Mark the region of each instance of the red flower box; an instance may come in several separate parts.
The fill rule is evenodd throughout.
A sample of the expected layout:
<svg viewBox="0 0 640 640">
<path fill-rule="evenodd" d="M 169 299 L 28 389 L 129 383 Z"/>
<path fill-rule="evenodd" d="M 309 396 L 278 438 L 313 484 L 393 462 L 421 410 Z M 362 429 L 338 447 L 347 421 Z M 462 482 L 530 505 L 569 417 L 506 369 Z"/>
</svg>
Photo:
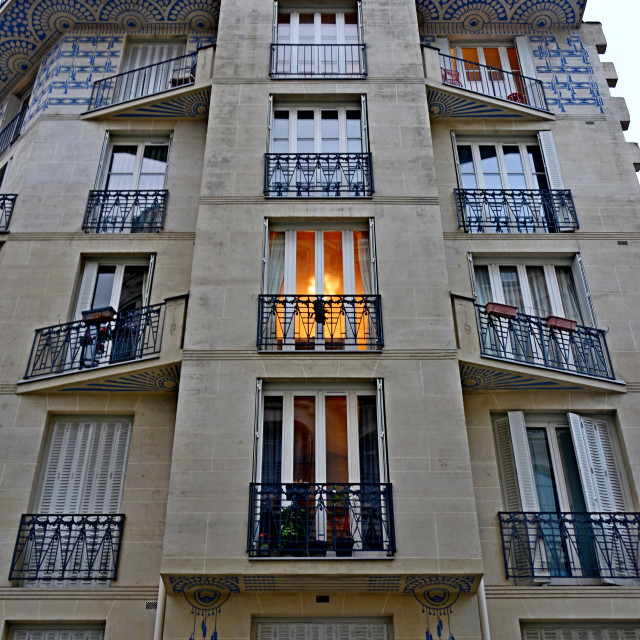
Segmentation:
<svg viewBox="0 0 640 640">
<path fill-rule="evenodd" d="M 487 314 L 498 318 L 515 319 L 517 315 L 517 307 L 509 305 L 498 303 L 492 302 L 488 302 L 485 307 Z"/>
<path fill-rule="evenodd" d="M 546 318 L 547 324 L 549 328 L 554 329 L 561 330 L 569 332 L 574 332 L 577 327 L 577 321 L 561 317 L 551 315 Z"/>
</svg>

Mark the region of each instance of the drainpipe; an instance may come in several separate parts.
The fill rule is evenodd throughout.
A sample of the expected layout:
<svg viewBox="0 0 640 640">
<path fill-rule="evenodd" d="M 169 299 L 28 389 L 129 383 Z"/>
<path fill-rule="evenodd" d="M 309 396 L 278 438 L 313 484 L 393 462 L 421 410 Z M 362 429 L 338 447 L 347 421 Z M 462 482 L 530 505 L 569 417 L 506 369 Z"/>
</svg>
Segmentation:
<svg viewBox="0 0 640 640">
<path fill-rule="evenodd" d="M 491 640 L 489 624 L 488 613 L 484 583 L 484 579 L 481 579 L 478 589 L 477 596 L 479 614 L 482 640 Z"/>
<path fill-rule="evenodd" d="M 154 636 L 154 640 L 162 640 L 164 624 L 166 600 L 167 595 L 163 580 L 160 578 L 158 593 L 157 609 L 155 621 Z"/>
</svg>

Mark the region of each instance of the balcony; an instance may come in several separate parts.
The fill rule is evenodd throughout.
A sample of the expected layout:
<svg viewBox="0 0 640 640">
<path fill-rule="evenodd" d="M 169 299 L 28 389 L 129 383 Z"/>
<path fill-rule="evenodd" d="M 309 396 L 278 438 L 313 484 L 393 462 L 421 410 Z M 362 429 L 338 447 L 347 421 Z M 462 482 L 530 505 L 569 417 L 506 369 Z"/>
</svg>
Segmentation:
<svg viewBox="0 0 640 640">
<path fill-rule="evenodd" d="M 500 512 L 499 516 L 502 544 L 507 578 L 518 578 L 548 581 L 553 578 L 639 579 L 640 575 L 639 555 L 640 549 L 640 513 L 540 513 Z"/>
<path fill-rule="evenodd" d="M 26 514 L 21 517 L 20 526 L 11 564 L 9 580 L 33 581 L 88 580 L 104 581 L 117 579 L 119 555 L 124 523 L 124 515 L 64 515 Z"/>
<path fill-rule="evenodd" d="M 547 104 L 541 81 L 495 67 L 491 67 L 440 53 L 440 67 L 442 83 L 502 100 L 509 101 L 536 109 L 548 111 Z"/>
<path fill-rule="evenodd" d="M 485 306 L 475 304 L 480 341 L 480 351 L 482 356 L 575 374 L 610 380 L 615 379 L 605 336 L 607 332 L 595 328 L 578 325 L 571 321 L 554 317 L 542 318 L 516 312 L 508 317 L 492 311 L 489 303 Z"/>
<path fill-rule="evenodd" d="M 307 154 L 276 154 L 266 153 L 265 158 L 264 191 L 265 196 L 328 197 L 357 197 L 372 196 L 374 189 L 371 153 L 329 153 Z"/>
<path fill-rule="evenodd" d="M 0 194 L 0 233 L 4 233 L 8 232 L 8 229 L 17 197 L 17 194 Z"/>
<path fill-rule="evenodd" d="M 20 135 L 25 116 L 28 110 L 28 103 L 22 106 L 20 111 L 0 132 L 0 155 L 4 153 L 15 141 Z"/>
<path fill-rule="evenodd" d="M 148 357 L 160 353 L 161 348 L 165 313 L 165 302 L 155 305 L 138 308 L 117 313 L 105 313 L 105 320 L 78 320 L 36 330 L 27 368 L 25 375 L 25 379 L 93 369 L 105 366 L 124 363 Z M 94 313 L 108 311 L 100 309 Z"/>
<path fill-rule="evenodd" d="M 275 78 L 363 78 L 367 76 L 366 45 L 362 44 L 271 44 L 270 55 L 270 77 Z"/>
<path fill-rule="evenodd" d="M 380 350 L 383 346 L 381 304 L 380 295 L 343 296 L 259 295 L 259 301 L 257 345 L 260 350 L 304 350 L 311 351 Z"/>
<path fill-rule="evenodd" d="M 454 189 L 459 227 L 468 233 L 551 233 L 576 231 L 579 227 L 572 195 L 570 190 L 552 190 Z"/>
<path fill-rule="evenodd" d="M 88 111 L 99 109 L 161 93 L 182 87 L 186 87 L 195 84 L 198 54 L 192 53 L 187 55 L 132 70 L 118 75 L 105 78 L 94 83 Z"/>
<path fill-rule="evenodd" d="M 112 191 L 94 190 L 89 192 L 85 216 L 81 227 L 87 232 L 100 233 L 146 233 L 155 232 L 163 229 L 166 210 L 166 205 L 168 194 L 168 190 L 136 191 Z"/>
<path fill-rule="evenodd" d="M 395 551 L 392 490 L 392 484 L 308 484 L 304 483 L 286 484 L 252 484 L 250 486 L 250 503 L 247 549 L 250 557 L 269 558 L 286 556 L 309 557 L 365 557 L 372 554 L 392 556 Z"/>
</svg>

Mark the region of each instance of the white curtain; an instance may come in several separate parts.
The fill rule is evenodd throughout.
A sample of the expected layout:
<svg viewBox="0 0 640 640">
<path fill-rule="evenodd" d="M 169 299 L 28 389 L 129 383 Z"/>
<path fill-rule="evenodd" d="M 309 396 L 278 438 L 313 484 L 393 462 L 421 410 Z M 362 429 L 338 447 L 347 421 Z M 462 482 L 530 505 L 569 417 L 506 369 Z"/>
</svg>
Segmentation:
<svg viewBox="0 0 640 640">
<path fill-rule="evenodd" d="M 551 303 L 546 281 L 543 267 L 539 266 L 531 266 L 526 268 L 528 282 L 532 298 L 532 309 L 526 311 L 530 314 L 539 317 L 545 317 L 551 314 Z"/>
<path fill-rule="evenodd" d="M 281 293 L 284 280 L 284 264 L 285 242 L 285 232 L 271 232 L 269 235 L 269 247 L 268 268 L 266 288 L 266 294 L 271 295 L 278 295 Z"/>
</svg>

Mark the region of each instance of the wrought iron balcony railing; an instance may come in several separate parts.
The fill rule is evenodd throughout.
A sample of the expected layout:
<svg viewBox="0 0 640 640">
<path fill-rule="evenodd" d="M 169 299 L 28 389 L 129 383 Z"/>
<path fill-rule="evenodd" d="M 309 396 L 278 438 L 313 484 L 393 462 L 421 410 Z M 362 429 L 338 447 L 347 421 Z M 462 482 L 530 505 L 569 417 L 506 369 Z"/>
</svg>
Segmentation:
<svg viewBox="0 0 640 640">
<path fill-rule="evenodd" d="M 520 74 L 439 53 L 442 79 L 443 83 L 492 97 L 510 101 L 534 108 L 549 111 L 541 81 Z"/>
<path fill-rule="evenodd" d="M 341 295 L 310 296 L 302 295 L 259 295 L 259 304 L 257 347 L 262 350 L 377 350 L 383 348 L 383 337 L 380 295 L 345 296 Z"/>
<path fill-rule="evenodd" d="M 195 79 L 197 60 L 197 52 L 132 70 L 94 82 L 88 111 L 90 111 L 168 91 L 177 88 L 193 84 Z"/>
<path fill-rule="evenodd" d="M 499 518 L 506 574 L 507 578 L 524 578 L 542 580 L 561 577 L 615 579 L 640 579 L 639 553 L 640 549 L 640 513 L 599 513 L 499 512 Z"/>
<path fill-rule="evenodd" d="M 161 348 L 165 310 L 165 303 L 138 308 L 117 313 L 113 320 L 97 324 L 87 324 L 83 319 L 36 330 L 27 368 L 25 378 L 60 374 L 67 372 L 84 370 L 106 365 L 119 364 L 160 353 Z"/>
<path fill-rule="evenodd" d="M 374 189 L 371 153 L 329 153 L 307 154 L 275 154 L 267 153 L 265 156 L 264 195 L 279 196 L 294 195 L 298 197 L 310 196 L 341 197 L 360 197 L 373 195 Z"/>
<path fill-rule="evenodd" d="M 20 111 L 0 132 L 0 155 L 6 151 L 20 135 L 25 116 L 28 110 L 28 105 L 24 105 Z"/>
<path fill-rule="evenodd" d="M 270 74 L 272 78 L 300 77 L 304 78 L 343 77 L 366 77 L 367 73 L 366 54 L 366 44 L 271 44 L 270 55 Z"/>
<path fill-rule="evenodd" d="M 548 319 L 532 316 L 519 312 L 512 318 L 499 317 L 487 312 L 486 306 L 476 305 L 481 355 L 522 364 L 547 368 L 569 373 L 613 380 L 615 378 L 605 336 L 607 332 L 595 328 L 578 325 L 571 329 L 560 328 L 550 325 Z"/>
<path fill-rule="evenodd" d="M 0 194 L 0 233 L 7 233 L 14 207 L 17 196 L 17 194 Z"/>
<path fill-rule="evenodd" d="M 548 233 L 573 231 L 579 228 L 572 195 L 570 190 L 552 190 L 546 189 L 532 190 L 476 189 L 454 189 L 459 227 L 470 233 Z"/>
<path fill-rule="evenodd" d="M 93 190 L 89 192 L 85 215 L 82 226 L 85 231 L 99 233 L 119 233 L 128 232 L 135 233 L 159 231 L 163 229 L 166 210 L 166 205 L 168 194 L 168 190 L 128 191 L 115 191 Z"/>
<path fill-rule="evenodd" d="M 92 580 L 104 581 L 117 579 L 119 556 L 125 515 L 72 515 L 24 514 L 21 518 L 20 525 L 12 560 L 9 579 L 25 581 Z"/>
<path fill-rule="evenodd" d="M 247 549 L 251 557 L 304 556 L 363 556 L 370 552 L 385 553 L 390 556 L 395 552 L 392 488 L 392 484 L 357 484 L 331 483 L 259 484 L 251 483 L 250 488 L 250 503 Z"/>
</svg>

